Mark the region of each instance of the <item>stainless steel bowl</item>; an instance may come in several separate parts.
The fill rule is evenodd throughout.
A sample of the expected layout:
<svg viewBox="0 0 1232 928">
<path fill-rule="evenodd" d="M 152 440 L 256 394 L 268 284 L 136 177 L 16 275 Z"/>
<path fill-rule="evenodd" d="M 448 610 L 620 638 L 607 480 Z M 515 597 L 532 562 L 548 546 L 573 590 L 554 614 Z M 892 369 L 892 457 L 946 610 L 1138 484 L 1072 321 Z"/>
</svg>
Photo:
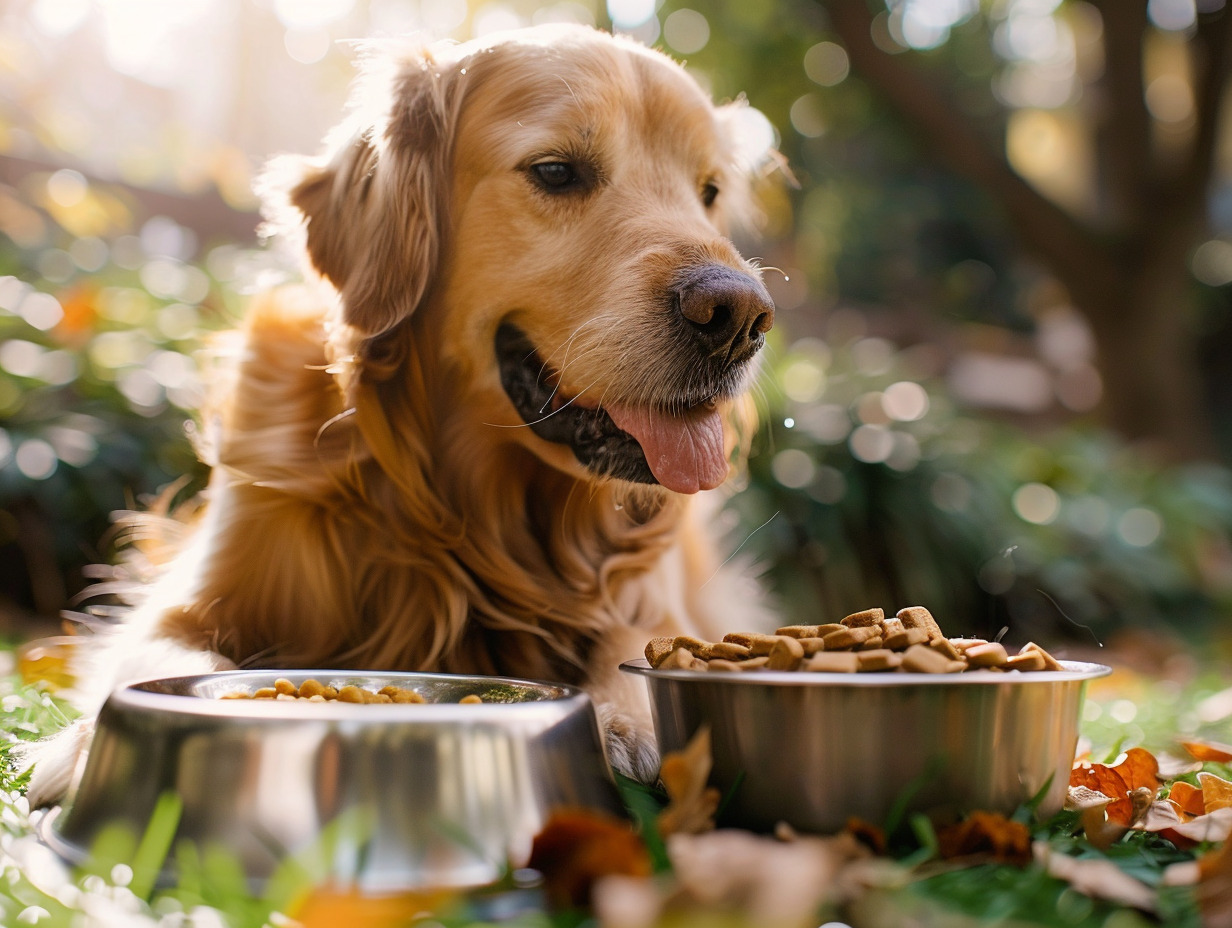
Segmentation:
<svg viewBox="0 0 1232 928">
<path fill-rule="evenodd" d="M 1064 671 L 1006 673 L 975 671 L 958 674 L 882 673 L 852 674 L 772 672 L 727 673 L 654 669 L 641 659 L 622 664 L 620 669 L 646 678 L 660 752 L 679 751 L 702 726 L 710 726 L 714 766 L 710 781 L 729 797 L 722 822 L 765 832 L 782 820 L 803 831 L 834 832 L 854 816 L 881 825 L 897 802 L 904 801 L 906 810 L 946 817 L 977 809 L 1007 812 L 1042 792 L 1041 812 L 1058 811 L 1064 800 L 1077 741 L 1079 716 L 1087 682 L 1112 672 L 1104 665 L 1063 661 Z"/>
<path fill-rule="evenodd" d="M 325 876 L 368 892 L 390 892 L 423 887 L 476 886 L 497 880 L 507 867 L 524 864 L 534 837 L 554 809 L 581 807 L 624 815 L 602 748 L 593 706 L 585 693 L 571 687 L 503 678 L 409 673 L 373 674 L 318 670 L 314 671 L 237 671 L 143 682 L 116 690 L 101 710 L 89 756 L 62 813 L 46 820 L 44 839 L 70 862 L 83 861 L 102 830 L 118 821 L 142 835 L 161 794 L 171 791 L 183 802 L 176 839 L 221 846 L 237 858 L 257 886 L 290 854 L 326 854 Z M 226 693 L 269 686 L 280 676 L 299 684 L 310 677 L 339 687 L 353 683 L 373 690 L 389 684 L 418 691 L 429 704 L 360 704 L 214 698 Z M 457 704 L 468 693 L 481 696 L 481 704 Z"/>
</svg>

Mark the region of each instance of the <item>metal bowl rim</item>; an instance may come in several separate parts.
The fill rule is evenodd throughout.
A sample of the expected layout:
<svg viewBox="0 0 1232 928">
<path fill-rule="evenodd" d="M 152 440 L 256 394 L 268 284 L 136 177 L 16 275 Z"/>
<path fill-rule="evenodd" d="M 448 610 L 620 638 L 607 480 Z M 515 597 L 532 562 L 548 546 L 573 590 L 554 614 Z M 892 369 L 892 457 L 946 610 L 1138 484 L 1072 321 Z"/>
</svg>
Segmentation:
<svg viewBox="0 0 1232 928">
<path fill-rule="evenodd" d="M 486 675 L 333 669 L 241 669 L 183 676 L 132 680 L 114 690 L 108 700 L 114 707 L 143 712 L 240 720 L 253 719 L 364 721 L 376 724 L 418 721 L 445 722 L 470 722 L 492 717 L 509 719 L 511 714 L 543 712 L 546 707 L 562 708 L 590 701 L 585 692 L 572 685 L 518 678 Z M 391 704 L 374 703 L 362 704 L 333 701 L 318 703 L 305 700 L 223 699 L 202 694 L 154 692 L 144 688 L 157 684 L 190 686 L 199 681 L 234 679 L 237 685 L 285 678 L 293 681 L 327 677 L 350 679 L 361 685 L 366 680 L 379 680 L 397 685 L 418 681 L 468 682 L 511 685 L 559 694 L 542 699 L 511 702 Z"/>
<path fill-rule="evenodd" d="M 1091 662 L 1060 661 L 1064 671 L 1025 671 L 997 672 L 983 669 L 958 673 L 940 674 L 894 671 L 845 673 L 810 671 L 765 671 L 727 673 L 678 669 L 654 670 L 644 657 L 620 663 L 620 671 L 644 676 L 651 680 L 662 679 L 684 682 L 711 682 L 720 685 L 750 686 L 750 685 L 847 688 L 966 685 L 1022 685 L 1086 681 L 1109 675 L 1114 671 L 1110 666 Z"/>
</svg>

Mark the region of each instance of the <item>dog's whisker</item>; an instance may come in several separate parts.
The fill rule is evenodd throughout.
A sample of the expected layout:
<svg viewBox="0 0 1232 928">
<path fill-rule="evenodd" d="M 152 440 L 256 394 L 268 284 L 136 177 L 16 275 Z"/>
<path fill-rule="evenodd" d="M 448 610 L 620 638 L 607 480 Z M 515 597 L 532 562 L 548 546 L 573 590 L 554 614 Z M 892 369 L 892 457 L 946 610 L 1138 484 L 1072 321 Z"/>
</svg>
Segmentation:
<svg viewBox="0 0 1232 928">
<path fill-rule="evenodd" d="M 511 429 L 528 427 L 539 424 L 559 413 L 576 401 L 580 395 L 590 389 L 595 384 L 593 383 L 579 392 L 578 396 L 572 397 L 556 409 L 536 420 L 510 425 L 508 424 L 485 422 L 481 424 L 491 427 Z"/>
<path fill-rule="evenodd" d="M 755 534 L 768 525 L 780 514 L 780 511 L 776 511 L 764 522 L 756 528 L 749 532 L 743 540 L 707 579 L 698 589 L 704 589 L 723 569 L 730 561 L 736 557 L 739 552 L 744 546 Z"/>
<path fill-rule="evenodd" d="M 563 349 L 564 355 L 561 366 L 556 372 L 556 381 L 551 392 L 539 410 L 541 414 L 548 408 L 558 392 L 569 364 L 569 354 L 575 340 L 587 326 L 616 319 L 616 313 L 606 313 L 591 318 L 580 323 L 562 344 L 555 349 L 544 359 L 541 365 L 537 379 L 540 383 L 554 356 Z M 590 350 L 598 348 L 602 343 L 601 341 Z"/>
</svg>

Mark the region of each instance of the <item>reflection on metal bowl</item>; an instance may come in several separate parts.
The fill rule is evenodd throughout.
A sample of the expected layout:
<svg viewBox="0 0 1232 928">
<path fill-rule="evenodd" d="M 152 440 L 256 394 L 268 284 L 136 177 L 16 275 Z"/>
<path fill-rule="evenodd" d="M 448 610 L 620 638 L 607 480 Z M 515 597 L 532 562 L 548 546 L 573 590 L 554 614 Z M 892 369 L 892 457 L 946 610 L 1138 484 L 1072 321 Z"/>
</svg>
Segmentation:
<svg viewBox="0 0 1232 928">
<path fill-rule="evenodd" d="M 366 892 L 392 892 L 423 887 L 476 886 L 497 880 L 509 865 L 523 865 L 534 837 L 556 808 L 583 808 L 624 815 L 603 751 L 593 707 L 587 695 L 572 687 L 493 677 L 316 670 L 312 671 L 236 671 L 139 683 L 115 691 L 101 711 L 88 759 L 61 814 L 46 817 L 42 836 L 64 859 L 80 862 L 104 828 L 119 822 L 142 834 L 162 793 L 176 793 L 183 805 L 176 839 L 226 848 L 257 886 L 290 854 L 327 853 L 326 877 Z M 310 678 L 339 687 L 351 683 L 373 690 L 389 684 L 421 693 L 428 704 L 364 704 L 217 698 L 224 694 L 270 686 L 280 676 L 297 685 Z M 460 697 L 479 694 L 482 704 L 458 704 Z"/>
<path fill-rule="evenodd" d="M 1087 682 L 1112 672 L 1104 665 L 1063 661 L 1063 671 L 1005 673 L 980 670 L 960 674 L 757 672 L 737 673 L 652 669 L 641 659 L 622 664 L 620 669 L 646 678 L 660 752 L 679 751 L 702 726 L 710 726 L 714 764 L 711 781 L 730 797 L 721 823 L 769 832 L 781 820 L 802 831 L 835 832 L 853 816 L 881 825 L 897 802 L 904 801 L 908 812 L 923 812 L 944 818 L 977 809 L 1008 812 L 1039 794 L 1041 813 L 1056 811 L 1063 804 L 1077 741 L 1079 716 Z"/>
</svg>

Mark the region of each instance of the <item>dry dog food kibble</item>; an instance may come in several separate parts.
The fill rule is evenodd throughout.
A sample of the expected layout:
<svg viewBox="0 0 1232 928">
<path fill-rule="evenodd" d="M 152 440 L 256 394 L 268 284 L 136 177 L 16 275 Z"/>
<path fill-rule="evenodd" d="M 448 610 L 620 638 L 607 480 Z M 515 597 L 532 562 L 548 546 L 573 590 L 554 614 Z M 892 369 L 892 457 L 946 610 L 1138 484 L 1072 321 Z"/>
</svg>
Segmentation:
<svg viewBox="0 0 1232 928">
<path fill-rule="evenodd" d="M 928 608 L 912 605 L 887 618 L 881 608 L 866 609 L 847 616 L 840 623 L 782 626 L 772 635 L 735 631 L 714 643 L 690 636 L 652 638 L 645 648 L 646 659 L 654 669 L 687 669 L 728 673 L 767 670 L 842 673 L 890 672 L 955 673 L 971 670 L 1003 671 L 1062 671 L 1062 665 L 1036 643 L 1028 643 L 1016 654 L 1009 654 L 1001 643 L 978 638 L 946 638 Z"/>
<path fill-rule="evenodd" d="M 353 684 L 345 685 L 340 688 L 326 685 L 315 679 L 308 679 L 298 686 L 288 679 L 278 678 L 271 687 L 262 687 L 252 692 L 236 691 L 223 694 L 220 699 L 248 699 L 297 700 L 313 702 L 343 702 L 359 704 L 421 704 L 426 702 L 425 698 L 416 691 L 388 684 L 375 692 Z M 460 704 L 482 703 L 483 699 L 478 694 L 469 694 L 458 700 Z"/>
</svg>

